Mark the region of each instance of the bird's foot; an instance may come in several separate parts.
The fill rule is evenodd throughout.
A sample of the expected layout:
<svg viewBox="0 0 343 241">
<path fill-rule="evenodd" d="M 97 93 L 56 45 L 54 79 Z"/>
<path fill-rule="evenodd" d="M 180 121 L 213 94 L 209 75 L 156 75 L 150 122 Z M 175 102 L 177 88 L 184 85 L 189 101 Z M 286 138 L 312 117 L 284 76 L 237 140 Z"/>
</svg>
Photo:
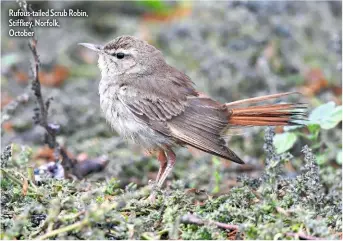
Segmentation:
<svg viewBox="0 0 343 241">
<path fill-rule="evenodd" d="M 153 203 L 157 202 L 156 201 L 157 192 L 154 190 L 153 190 L 147 199 L 149 202 Z"/>
<path fill-rule="evenodd" d="M 157 182 L 152 180 L 149 180 L 148 184 L 151 188 L 151 193 L 147 199 L 149 201 L 153 203 L 156 201 L 157 193 L 159 189 L 159 187 Z"/>
<path fill-rule="evenodd" d="M 158 182 L 151 180 L 149 180 L 148 183 L 149 186 L 152 191 L 159 189 L 158 188 Z"/>
</svg>

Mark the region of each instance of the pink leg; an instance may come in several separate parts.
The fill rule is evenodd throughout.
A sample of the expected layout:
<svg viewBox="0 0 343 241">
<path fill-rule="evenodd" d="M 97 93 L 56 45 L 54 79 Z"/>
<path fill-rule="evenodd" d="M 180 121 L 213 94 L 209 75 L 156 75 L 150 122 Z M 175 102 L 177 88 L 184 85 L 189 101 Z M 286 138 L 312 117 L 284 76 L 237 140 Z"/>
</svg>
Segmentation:
<svg viewBox="0 0 343 241">
<path fill-rule="evenodd" d="M 167 160 L 164 150 L 160 150 L 158 154 L 157 158 L 160 164 L 158 173 L 156 178 L 156 182 L 157 184 L 162 175 L 164 173 L 167 166 Z"/>
<path fill-rule="evenodd" d="M 167 153 L 168 163 L 166 168 L 159 180 L 156 187 L 161 188 L 165 181 L 168 176 L 172 170 L 175 164 L 176 160 L 176 156 L 174 152 L 170 149 L 168 149 L 166 153 Z"/>
<path fill-rule="evenodd" d="M 165 171 L 167 166 L 167 158 L 165 154 L 164 150 L 160 149 L 158 153 L 157 158 L 160 164 L 159 169 L 154 186 L 152 191 L 149 197 L 148 198 L 151 202 L 155 202 L 156 196 L 156 188 L 159 186 L 157 185 L 161 177 Z"/>
<path fill-rule="evenodd" d="M 165 153 L 165 152 L 161 150 L 159 153 L 158 158 L 158 159 L 160 162 L 160 168 L 156 179 L 157 183 L 157 188 L 160 189 L 164 183 L 169 174 L 172 170 L 174 165 L 175 165 L 176 160 L 176 156 L 174 152 L 170 149 L 169 149 L 166 151 L 167 155 L 167 159 Z M 152 192 L 148 198 L 151 202 L 154 202 L 156 198 L 156 189 L 153 189 Z M 167 161 L 168 158 L 168 163 Z"/>
</svg>

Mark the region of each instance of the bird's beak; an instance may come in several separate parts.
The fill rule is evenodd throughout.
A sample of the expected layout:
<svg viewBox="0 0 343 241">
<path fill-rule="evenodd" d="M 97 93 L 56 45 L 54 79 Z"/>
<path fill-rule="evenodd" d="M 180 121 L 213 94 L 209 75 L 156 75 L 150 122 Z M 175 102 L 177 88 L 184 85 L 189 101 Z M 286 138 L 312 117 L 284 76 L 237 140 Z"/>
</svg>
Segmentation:
<svg viewBox="0 0 343 241">
<path fill-rule="evenodd" d="M 78 43 L 78 45 L 81 45 L 94 51 L 99 52 L 103 50 L 103 46 L 95 44 L 85 43 Z"/>
</svg>

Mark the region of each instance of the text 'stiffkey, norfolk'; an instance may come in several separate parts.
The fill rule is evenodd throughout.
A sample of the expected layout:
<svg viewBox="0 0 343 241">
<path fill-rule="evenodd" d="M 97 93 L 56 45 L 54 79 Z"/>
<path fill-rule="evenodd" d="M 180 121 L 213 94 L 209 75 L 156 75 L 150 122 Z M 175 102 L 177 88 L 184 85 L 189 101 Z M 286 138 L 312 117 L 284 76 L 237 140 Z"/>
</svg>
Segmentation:
<svg viewBox="0 0 343 241">
<path fill-rule="evenodd" d="M 28 28 L 37 27 L 60 27 L 60 26 L 59 22 L 55 19 L 50 19 L 44 20 L 36 19 L 32 22 L 33 21 L 25 21 L 22 19 L 14 20 L 10 19 L 9 22 L 9 27 L 30 27 Z"/>
</svg>

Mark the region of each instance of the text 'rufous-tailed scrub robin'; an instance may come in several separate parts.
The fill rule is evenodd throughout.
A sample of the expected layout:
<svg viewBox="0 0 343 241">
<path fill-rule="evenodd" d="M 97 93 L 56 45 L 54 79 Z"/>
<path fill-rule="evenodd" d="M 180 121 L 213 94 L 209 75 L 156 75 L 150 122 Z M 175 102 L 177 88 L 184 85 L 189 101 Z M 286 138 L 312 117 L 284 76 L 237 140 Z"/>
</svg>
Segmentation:
<svg viewBox="0 0 343 241">
<path fill-rule="evenodd" d="M 242 164 L 244 163 L 234 152 L 227 147 L 224 137 L 228 128 L 240 126 L 273 126 L 296 125 L 306 116 L 306 104 L 261 104 L 261 102 L 270 99 L 276 99 L 295 92 L 290 92 L 259 97 L 223 104 L 208 97 L 201 96 L 188 76 L 166 63 L 161 52 L 146 42 L 131 36 L 120 36 L 103 46 L 85 43 L 80 44 L 97 52 L 99 56 L 98 63 L 102 77 L 99 86 L 100 102 L 101 108 L 112 128 L 116 130 L 119 134 L 134 141 L 150 151 L 157 151 L 160 166 L 156 180 L 157 188 L 161 187 L 175 164 L 176 158 L 172 148 L 178 145 L 189 145 L 208 153 Z M 252 104 L 260 104 L 252 106 L 242 107 L 243 104 Z"/>
</svg>

